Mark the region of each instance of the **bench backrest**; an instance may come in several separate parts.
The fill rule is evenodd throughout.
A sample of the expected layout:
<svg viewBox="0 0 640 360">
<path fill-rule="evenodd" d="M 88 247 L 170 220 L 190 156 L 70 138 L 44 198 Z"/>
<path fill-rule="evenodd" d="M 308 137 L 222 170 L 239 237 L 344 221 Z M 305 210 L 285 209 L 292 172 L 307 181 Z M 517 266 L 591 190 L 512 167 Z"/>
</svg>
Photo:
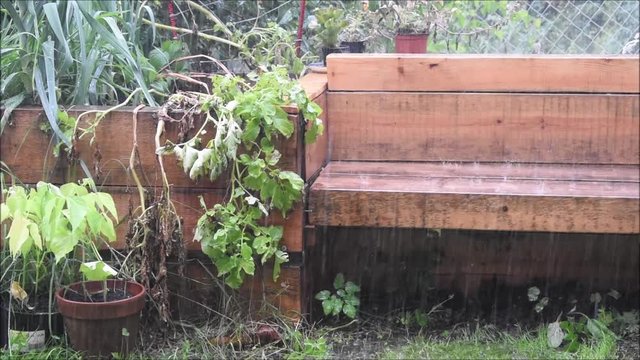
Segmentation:
<svg viewBox="0 0 640 360">
<path fill-rule="evenodd" d="M 640 121 L 639 117 L 640 63 L 638 57 L 436 55 L 366 54 L 335 54 L 328 57 L 327 76 L 328 80 L 327 109 L 331 160 L 402 161 L 501 161 L 543 163 L 612 164 L 640 164 Z"/>
</svg>

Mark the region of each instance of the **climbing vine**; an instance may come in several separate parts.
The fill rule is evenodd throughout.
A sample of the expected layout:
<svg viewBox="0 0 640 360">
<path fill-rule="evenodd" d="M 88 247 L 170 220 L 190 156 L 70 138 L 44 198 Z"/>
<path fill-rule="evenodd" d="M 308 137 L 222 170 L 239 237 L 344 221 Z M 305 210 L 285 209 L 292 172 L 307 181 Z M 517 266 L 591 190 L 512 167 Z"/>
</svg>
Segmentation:
<svg viewBox="0 0 640 360">
<path fill-rule="evenodd" d="M 288 261 L 288 255 L 279 245 L 283 235 L 282 226 L 260 225 L 260 219 L 274 211 L 280 211 L 284 217 L 303 194 L 304 180 L 295 172 L 283 170 L 278 166 L 282 154 L 276 147 L 278 137 L 290 138 L 294 133 L 295 125 L 282 108 L 286 105 L 296 105 L 306 121 L 305 141 L 312 144 L 323 131 L 323 124 L 319 118 L 321 107 L 309 100 L 299 84 L 289 79 L 285 68 L 278 68 L 261 74 L 252 73 L 245 79 L 228 75 L 214 75 L 210 92 L 181 92 L 171 96 L 160 113 L 161 119 L 173 111 L 180 110 L 192 115 L 197 114 L 203 119 L 203 123 L 193 138 L 181 143 L 169 143 L 158 150 L 163 153 L 175 154 L 184 171 L 193 181 L 206 176 L 213 182 L 223 174 L 228 174 L 229 190 L 224 202 L 209 207 L 202 198 L 200 200 L 205 212 L 198 221 L 194 239 L 201 242 L 202 251 L 210 257 L 227 284 L 233 288 L 241 287 L 246 275 L 253 275 L 255 271 L 255 257 L 263 264 L 274 259 L 273 274 L 274 280 L 279 276 L 281 264 Z"/>
</svg>

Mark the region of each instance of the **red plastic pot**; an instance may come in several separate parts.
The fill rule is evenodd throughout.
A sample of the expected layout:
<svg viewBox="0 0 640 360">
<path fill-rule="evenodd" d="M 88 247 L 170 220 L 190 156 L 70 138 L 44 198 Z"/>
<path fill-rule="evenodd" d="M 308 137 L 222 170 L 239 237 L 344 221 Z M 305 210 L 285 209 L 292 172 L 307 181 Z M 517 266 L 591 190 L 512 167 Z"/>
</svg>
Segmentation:
<svg viewBox="0 0 640 360">
<path fill-rule="evenodd" d="M 71 344 L 75 350 L 84 352 L 87 356 L 98 357 L 110 357 L 112 353 L 118 353 L 125 356 L 135 348 L 138 333 L 140 313 L 145 303 L 145 289 L 141 284 L 122 280 L 107 280 L 107 288 L 112 289 L 123 289 L 131 296 L 127 299 L 103 302 L 86 302 L 72 301 L 65 298 L 65 293 L 69 291 L 83 293 L 85 289 L 89 292 L 96 292 L 102 289 L 103 283 L 99 281 L 83 282 L 75 283 L 66 288 L 60 289 L 55 293 L 59 311 L 63 316 L 65 328 Z"/>
<path fill-rule="evenodd" d="M 428 34 L 397 34 L 395 39 L 396 53 L 408 53 L 423 54 L 427 52 Z"/>
</svg>

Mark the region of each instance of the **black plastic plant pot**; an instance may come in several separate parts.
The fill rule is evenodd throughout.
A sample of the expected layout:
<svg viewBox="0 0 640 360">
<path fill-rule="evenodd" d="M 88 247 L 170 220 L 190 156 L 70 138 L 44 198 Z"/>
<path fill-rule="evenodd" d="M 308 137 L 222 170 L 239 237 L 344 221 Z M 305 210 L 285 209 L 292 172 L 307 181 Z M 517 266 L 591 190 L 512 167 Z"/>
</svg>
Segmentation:
<svg viewBox="0 0 640 360">
<path fill-rule="evenodd" d="M 349 53 L 349 47 L 347 46 L 339 46 L 341 47 L 331 48 L 322 48 L 322 53 L 323 65 L 326 66 L 326 59 L 329 54 L 336 53 Z"/>
<path fill-rule="evenodd" d="M 343 46 L 347 46 L 349 49 L 349 53 L 364 53 L 365 48 L 365 44 L 364 41 L 355 41 L 353 42 L 342 42 L 341 45 Z"/>
<path fill-rule="evenodd" d="M 52 335 L 62 337 L 64 333 L 64 329 L 62 316 L 57 312 L 52 313 L 23 310 L 12 307 L 10 311 L 5 300 L 0 305 L 0 322 L 1 329 L 0 344 L 2 348 L 8 349 L 10 345 L 13 351 L 23 352 L 39 349 L 44 349 Z"/>
</svg>

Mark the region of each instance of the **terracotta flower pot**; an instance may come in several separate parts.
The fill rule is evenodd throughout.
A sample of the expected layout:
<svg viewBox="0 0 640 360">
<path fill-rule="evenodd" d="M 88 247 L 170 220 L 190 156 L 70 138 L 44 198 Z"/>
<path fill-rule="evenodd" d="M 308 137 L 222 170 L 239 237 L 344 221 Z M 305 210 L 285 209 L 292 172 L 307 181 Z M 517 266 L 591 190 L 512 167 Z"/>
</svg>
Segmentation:
<svg viewBox="0 0 640 360">
<path fill-rule="evenodd" d="M 410 53 L 423 54 L 427 52 L 428 34 L 397 34 L 395 39 L 396 53 Z"/>
<path fill-rule="evenodd" d="M 125 356 L 135 348 L 138 333 L 140 313 L 145 303 L 145 289 L 141 284 L 120 280 L 107 280 L 107 287 L 111 290 L 124 290 L 130 297 L 125 299 L 103 302 L 91 302 L 73 301 L 66 298 L 72 293 L 83 294 L 86 289 L 90 294 L 102 290 L 103 283 L 99 281 L 81 282 L 73 284 L 67 288 L 59 289 L 56 293 L 58 308 L 64 319 L 65 326 L 70 343 L 75 350 L 84 352 L 87 356 L 107 357 L 114 353 L 118 353 Z"/>
</svg>

